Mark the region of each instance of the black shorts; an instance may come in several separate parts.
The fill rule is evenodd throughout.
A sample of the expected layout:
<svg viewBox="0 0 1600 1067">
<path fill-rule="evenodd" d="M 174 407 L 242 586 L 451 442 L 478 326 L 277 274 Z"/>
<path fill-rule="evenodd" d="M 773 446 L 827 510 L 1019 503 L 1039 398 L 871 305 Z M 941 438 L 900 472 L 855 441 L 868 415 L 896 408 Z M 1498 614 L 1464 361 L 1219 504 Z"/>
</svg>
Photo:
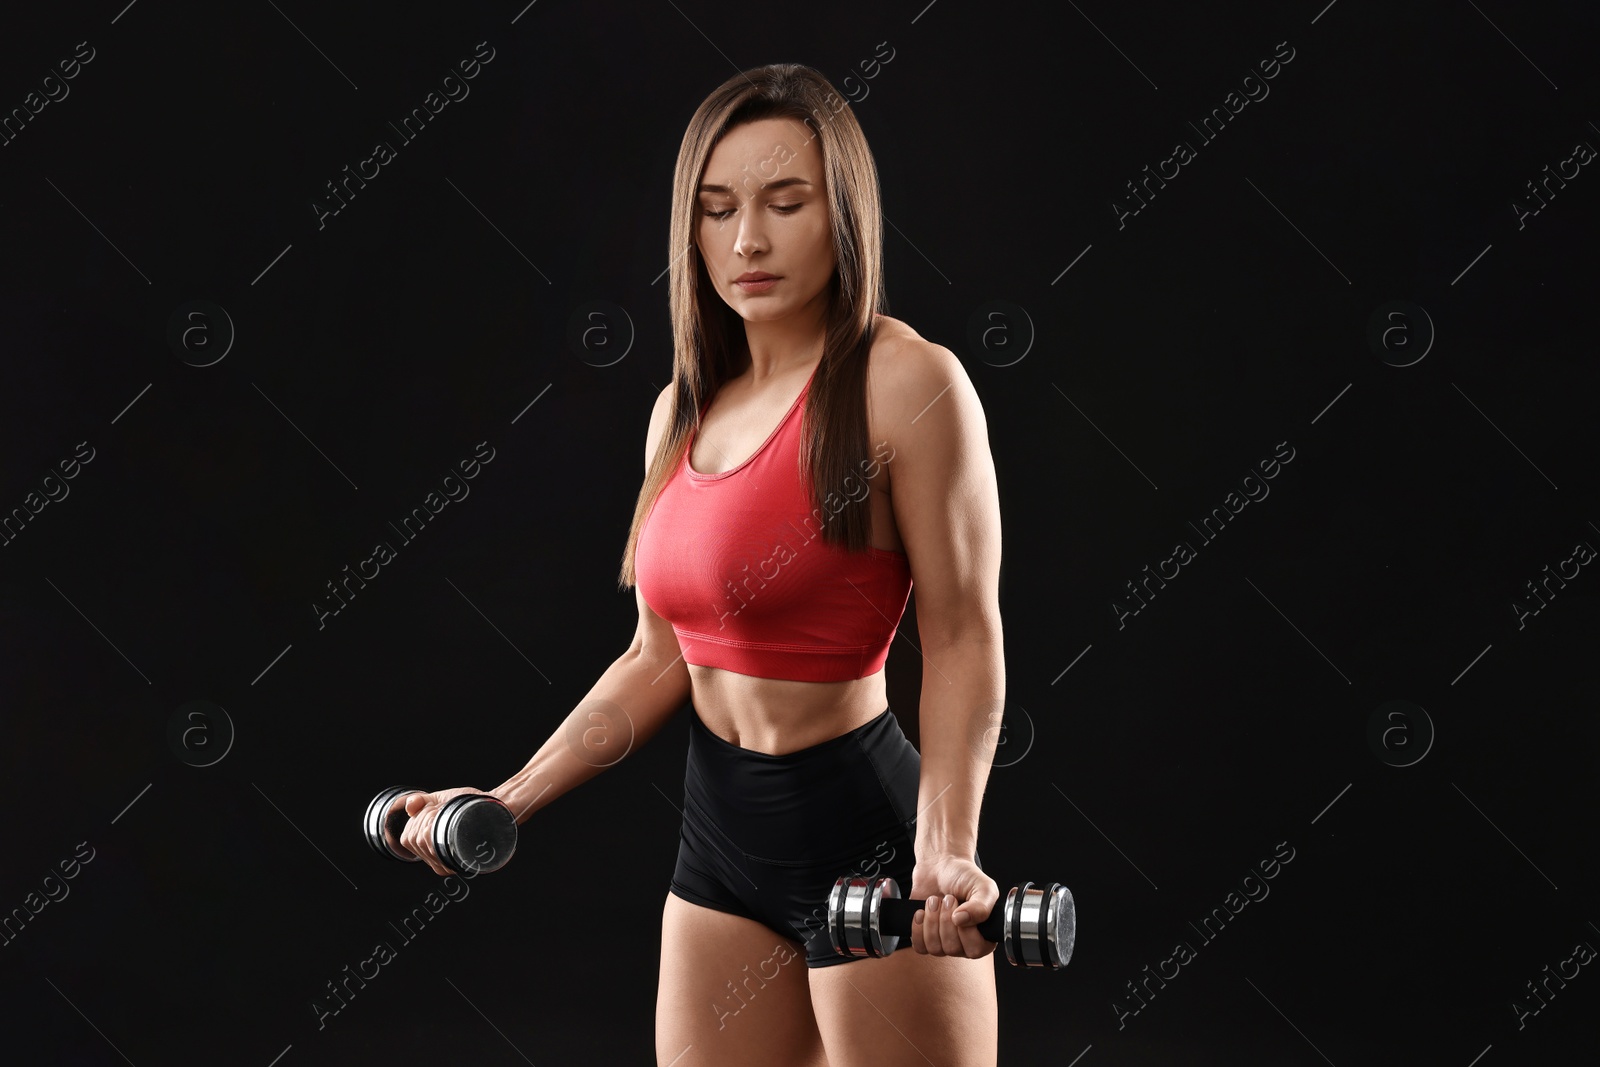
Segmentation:
<svg viewBox="0 0 1600 1067">
<path fill-rule="evenodd" d="M 697 905 L 753 919 L 780 935 L 805 943 L 807 968 L 852 962 L 855 958 L 834 954 L 827 933 L 827 897 L 840 876 L 894 877 L 903 896 L 911 892 L 921 758 L 889 709 L 852 731 L 795 752 L 773 756 L 731 744 L 708 729 L 692 706 L 679 851 L 670 892 Z"/>
</svg>

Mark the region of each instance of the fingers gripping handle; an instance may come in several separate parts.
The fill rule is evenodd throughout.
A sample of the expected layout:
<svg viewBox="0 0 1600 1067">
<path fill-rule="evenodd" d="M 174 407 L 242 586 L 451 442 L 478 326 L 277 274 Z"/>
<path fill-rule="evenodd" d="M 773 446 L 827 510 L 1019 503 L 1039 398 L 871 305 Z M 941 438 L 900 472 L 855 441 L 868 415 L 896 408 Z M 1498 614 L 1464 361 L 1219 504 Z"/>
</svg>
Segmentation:
<svg viewBox="0 0 1600 1067">
<path fill-rule="evenodd" d="M 440 807 L 433 824 L 432 841 L 434 852 L 441 863 L 455 871 L 466 873 L 485 873 L 497 870 L 510 860 L 516 846 L 517 830 L 515 819 L 509 808 L 497 798 L 483 794 L 458 794 Z M 400 798 L 423 791 L 402 787 L 392 787 L 377 794 L 369 805 L 363 820 L 364 834 L 370 846 L 381 855 L 397 860 L 416 862 L 421 859 L 400 846 L 400 836 L 409 820 Z"/>
<path fill-rule="evenodd" d="M 925 909 L 927 903 L 922 899 L 884 898 L 879 904 L 879 925 L 882 932 L 901 938 L 910 938 L 912 930 L 914 916 L 917 911 Z M 996 906 L 988 916 L 974 927 L 987 941 L 1002 942 L 1005 934 L 1004 909 Z"/>
<path fill-rule="evenodd" d="M 395 842 L 399 842 L 402 833 L 409 819 L 403 805 L 389 812 L 385 824 L 385 828 L 388 834 Z M 402 859 L 420 862 L 420 858 L 408 852 Z"/>
<path fill-rule="evenodd" d="M 408 819 L 402 805 L 391 813 L 390 809 L 401 797 L 422 791 L 400 786 L 396 786 L 380 791 L 369 803 L 363 817 L 363 836 L 371 848 L 381 856 L 406 862 L 420 862 L 420 858 L 399 846 L 400 835 Z"/>
<path fill-rule="evenodd" d="M 1008 962 L 1021 967 L 1060 969 L 1070 960 L 1075 940 L 1075 907 L 1069 888 L 1056 882 L 1040 888 L 1028 881 L 1008 891 L 1004 899 L 975 928 L 988 940 L 1003 944 Z M 892 954 L 910 935 L 914 913 L 925 906 L 925 901 L 900 899 L 898 884 L 890 877 L 874 879 L 844 877 L 836 881 L 828 900 L 829 935 L 835 952 L 843 956 L 876 957 Z"/>
</svg>

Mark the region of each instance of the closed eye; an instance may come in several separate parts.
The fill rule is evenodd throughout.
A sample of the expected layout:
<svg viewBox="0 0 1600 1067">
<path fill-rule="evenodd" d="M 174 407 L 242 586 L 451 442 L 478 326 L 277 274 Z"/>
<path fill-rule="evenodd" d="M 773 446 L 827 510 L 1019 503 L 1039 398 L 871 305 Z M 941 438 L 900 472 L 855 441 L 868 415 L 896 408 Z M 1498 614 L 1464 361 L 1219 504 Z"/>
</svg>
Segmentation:
<svg viewBox="0 0 1600 1067">
<path fill-rule="evenodd" d="M 719 212 L 704 210 L 702 213 L 706 216 L 720 221 L 724 219 L 733 212 L 734 209 L 729 209 Z M 791 214 L 801 208 L 803 204 L 791 204 L 789 205 L 773 205 L 774 209 L 786 215 Z"/>
</svg>

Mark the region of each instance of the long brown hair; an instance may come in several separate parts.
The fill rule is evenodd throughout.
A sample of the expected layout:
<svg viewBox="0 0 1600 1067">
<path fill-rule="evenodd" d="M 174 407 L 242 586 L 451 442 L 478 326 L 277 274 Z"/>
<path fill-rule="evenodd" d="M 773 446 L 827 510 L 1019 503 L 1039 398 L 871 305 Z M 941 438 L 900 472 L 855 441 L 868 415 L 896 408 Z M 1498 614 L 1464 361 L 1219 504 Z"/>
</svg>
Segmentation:
<svg viewBox="0 0 1600 1067">
<path fill-rule="evenodd" d="M 635 548 L 643 521 L 682 458 L 691 428 L 698 428 L 701 409 L 724 382 L 742 372 L 747 355 L 742 318 L 723 302 L 710 281 L 694 237 L 699 209 L 697 193 L 711 152 L 729 128 L 767 118 L 791 118 L 804 123 L 820 143 L 837 267 L 829 286 L 823 353 L 807 395 L 801 429 L 800 469 L 819 519 L 846 504 L 821 526 L 824 539 L 860 551 L 868 546 L 871 526 L 866 494 L 846 493 L 867 468 L 866 372 L 876 313 L 887 313 L 882 252 L 882 220 L 876 167 L 863 132 L 848 102 L 813 68 L 792 62 L 756 67 L 728 79 L 699 105 L 684 134 L 675 168 L 670 231 L 670 308 L 674 339 L 673 402 L 669 419 L 638 496 L 618 580 L 622 590 L 635 586 Z"/>
</svg>

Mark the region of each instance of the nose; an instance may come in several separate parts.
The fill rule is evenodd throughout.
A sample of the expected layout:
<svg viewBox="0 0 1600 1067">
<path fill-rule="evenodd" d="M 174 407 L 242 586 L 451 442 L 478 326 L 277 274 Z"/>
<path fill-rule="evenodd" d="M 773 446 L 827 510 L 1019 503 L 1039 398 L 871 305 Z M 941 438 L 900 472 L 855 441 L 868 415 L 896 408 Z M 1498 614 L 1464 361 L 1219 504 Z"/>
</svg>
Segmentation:
<svg viewBox="0 0 1600 1067">
<path fill-rule="evenodd" d="M 734 244 L 735 255 L 747 257 L 765 248 L 764 236 L 761 232 L 759 213 L 749 210 L 739 211 Z"/>
</svg>

